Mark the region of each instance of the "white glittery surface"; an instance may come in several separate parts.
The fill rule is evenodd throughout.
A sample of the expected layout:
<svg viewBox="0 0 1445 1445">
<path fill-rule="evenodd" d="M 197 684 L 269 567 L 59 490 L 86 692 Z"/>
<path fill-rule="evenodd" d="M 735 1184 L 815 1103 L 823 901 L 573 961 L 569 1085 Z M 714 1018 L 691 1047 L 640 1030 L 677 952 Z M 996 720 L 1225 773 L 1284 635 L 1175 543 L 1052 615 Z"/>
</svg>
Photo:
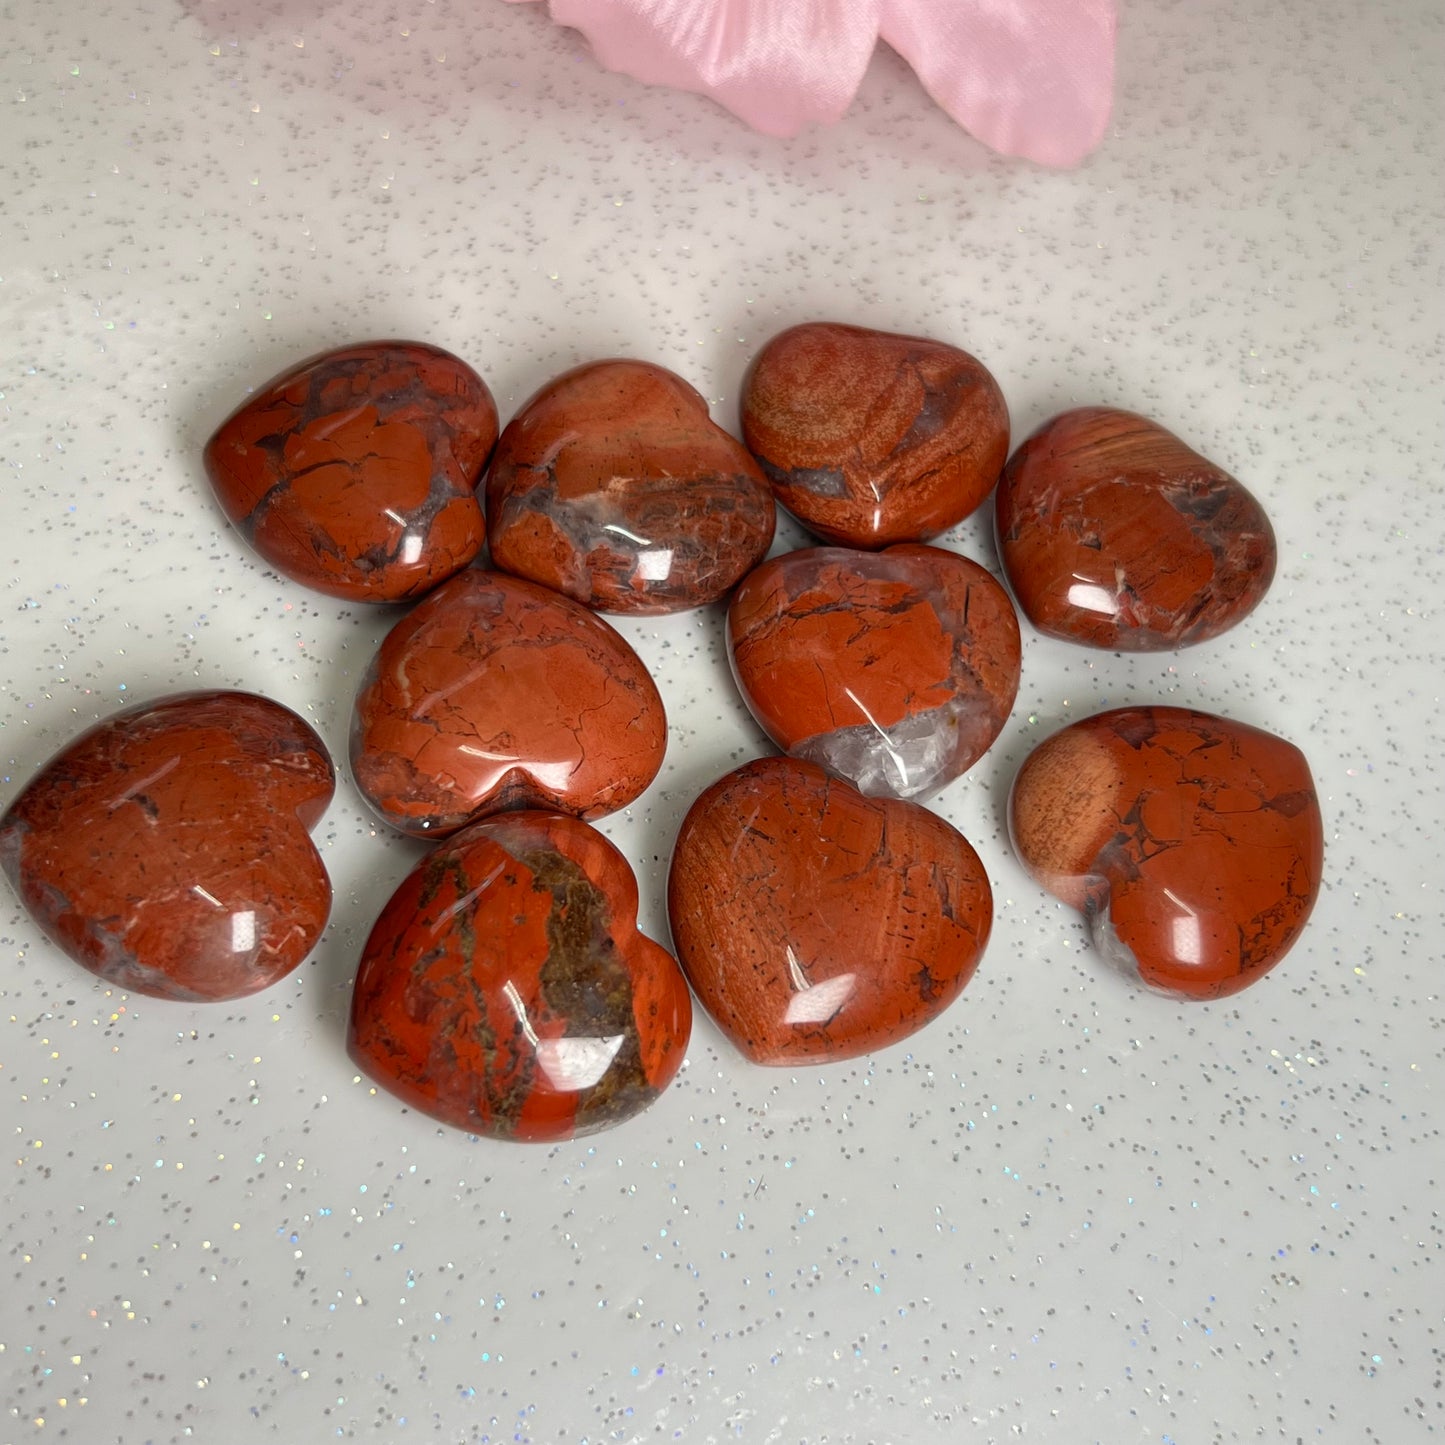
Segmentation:
<svg viewBox="0 0 1445 1445">
<path fill-rule="evenodd" d="M 317 835 L 337 896 L 321 949 L 285 983 L 244 1003 L 192 1008 L 111 991 L 62 956 L 0 887 L 0 1440 L 598 1442 L 1417 1442 L 1445 1437 L 1441 988 L 1445 523 L 1442 459 L 1440 7 L 1425 0 L 1125 4 L 1114 128 L 1079 171 L 1055 174 L 988 155 L 933 108 L 897 57 L 880 53 L 847 120 L 789 143 L 758 137 L 706 102 L 607 75 L 538 8 L 472 0 L 158 0 L 70 5 L 10 0 L 0 19 L 0 807 L 71 735 L 126 703 L 212 684 L 264 691 L 309 717 L 341 758 L 354 684 L 391 617 L 319 597 L 265 569 L 221 518 L 199 467 L 202 442 L 251 385 L 323 347 L 386 335 L 447 346 L 485 374 L 506 417 L 551 373 L 611 353 L 657 360 L 696 383 L 731 429 L 747 363 L 782 326 L 823 318 L 933 335 L 973 350 L 998 376 L 1021 436 L 1062 406 L 1100 401 L 1147 412 L 1243 479 L 1270 509 L 1281 545 L 1275 588 L 1240 628 L 1197 650 L 1124 659 L 1026 635 L 1022 692 L 1001 743 L 936 804 L 979 847 L 997 892 L 994 939 L 965 997 L 927 1031 L 868 1060 L 791 1072 L 751 1068 L 700 1018 L 683 1075 L 651 1111 L 611 1133 L 561 1147 L 504 1147 L 438 1128 L 357 1079 L 342 1047 L 351 973 L 377 908 L 422 849 L 372 823 L 347 779 Z M 1227 1003 L 1189 1008 L 1133 990 L 1090 951 L 1082 921 L 1029 884 L 1010 854 L 1001 815 L 1011 775 L 1036 739 L 1102 706 L 1158 700 L 1216 710 L 1284 734 L 1308 753 L 1326 813 L 1325 887 L 1302 943 L 1270 977 Z M 661 885 L 681 813 L 704 784 L 765 746 L 732 691 L 716 611 L 619 624 L 652 666 L 673 720 L 668 763 L 639 805 L 603 825 L 638 867 L 645 929 L 666 938 Z M 983 517 L 946 542 L 995 567 Z"/>
</svg>

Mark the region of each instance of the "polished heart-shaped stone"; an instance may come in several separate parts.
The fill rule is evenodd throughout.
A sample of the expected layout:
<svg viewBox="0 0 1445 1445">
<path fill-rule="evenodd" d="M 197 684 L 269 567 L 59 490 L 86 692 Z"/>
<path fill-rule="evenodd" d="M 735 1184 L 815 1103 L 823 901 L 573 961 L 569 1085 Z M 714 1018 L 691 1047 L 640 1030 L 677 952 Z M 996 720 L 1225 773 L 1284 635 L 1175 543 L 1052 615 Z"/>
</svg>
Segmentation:
<svg viewBox="0 0 1445 1445">
<path fill-rule="evenodd" d="M 972 846 L 945 821 L 914 803 L 866 797 L 809 762 L 778 756 L 749 763 L 706 789 L 686 815 L 675 846 L 668 883 L 668 910 L 677 956 L 703 1007 L 744 1054 L 757 1063 L 776 1065 L 844 1059 L 879 1049 L 921 1029 L 951 1004 L 972 976 L 991 930 L 992 898 L 986 873 Z"/>
<path fill-rule="evenodd" d="M 702 606 L 723 597 L 766 553 L 774 534 L 775 508 L 769 484 L 745 448 L 711 421 L 706 400 L 683 379 L 658 366 L 631 360 L 604 360 L 579 367 L 549 382 L 529 400 L 503 432 L 487 479 L 486 494 L 492 561 L 500 569 L 531 579 L 602 611 L 643 614 L 667 613 Z"/>
<path fill-rule="evenodd" d="M 443 836 L 488 813 L 523 808 L 548 808 L 593 818 L 624 807 L 640 795 L 660 769 L 667 738 L 666 716 L 656 686 L 636 653 L 612 627 L 582 606 L 539 585 L 502 574 L 469 569 L 441 586 L 392 628 L 364 677 L 354 707 L 350 749 L 353 776 L 365 799 L 387 823 L 412 835 Z"/>
<path fill-rule="evenodd" d="M 486 523 L 474 490 L 497 438 L 497 411 L 484 381 L 460 359 L 435 347 L 416 342 L 384 341 L 345 347 L 308 360 L 265 384 L 216 431 L 205 448 L 204 465 L 225 515 L 265 560 L 294 581 L 346 600 L 387 603 L 419 597 L 470 563 L 483 545 Z"/>
<path fill-rule="evenodd" d="M 744 439 L 773 484 L 779 502 L 811 531 L 828 542 L 865 549 L 933 538 L 972 513 L 994 487 L 1009 450 L 1009 416 L 1002 393 L 989 371 L 969 353 L 942 342 L 820 321 L 797 326 L 773 338 L 760 353 L 746 381 L 740 408 Z"/>
<path fill-rule="evenodd" d="M 747 577 L 729 604 L 726 639 L 734 675 L 748 708 L 769 737 L 789 755 L 812 761 L 871 795 L 913 798 L 939 788 L 971 767 L 995 741 L 1012 708 L 1020 681 L 1020 633 L 1005 590 L 982 567 L 954 553 L 923 545 L 899 544 L 877 553 L 839 548 L 807 549 L 771 558 Z"/>
<path fill-rule="evenodd" d="M 1170 650 L 1213 638 L 1252 612 L 1270 586 L 1276 566 L 1276 541 L 1264 509 L 1242 484 L 1154 422 L 1130 412 L 1099 406 L 1066 412 L 1041 427 L 1014 453 L 1000 481 L 996 499 L 997 539 L 1004 570 L 1021 609 L 1041 632 L 1085 645 L 1128 651 Z"/>
<path fill-rule="evenodd" d="M 350 1056 L 370 1077 L 411 1106 L 468 1132 L 519 1141 L 553 1141 L 597 1132 L 641 1112 L 663 1091 L 681 1065 L 690 1034 L 691 1004 L 685 980 L 671 954 L 636 929 L 637 882 L 626 860 L 599 832 L 575 818 L 550 813 L 524 812 L 482 821 L 450 839 L 415 867 L 383 909 L 365 946 L 353 993 L 349 1038 Z"/>
<path fill-rule="evenodd" d="M 319 737 L 300 717 L 269 699 L 239 691 L 178 694 L 123 711 L 88 730 L 49 760 L 0 818 L 0 864 L 41 929 L 72 958 L 116 987 L 168 999 L 204 1002 L 239 998 L 269 986 L 291 972 L 315 946 L 329 915 L 332 888 L 309 834 L 334 796 L 334 768 Z"/>
<path fill-rule="evenodd" d="M 1297 940 L 1318 895 L 1322 868 L 1323 826 L 1314 783 L 1305 757 L 1293 744 L 1260 729 L 1205 713 L 1169 707 L 1126 707 L 1083 719 L 1048 738 L 1027 758 L 1013 785 L 1009 807 L 1010 830 L 1019 859 L 1045 889 L 1086 915 L 1098 952 L 1133 980 L 1185 1000 L 1214 999 L 1238 992 L 1272 968 Z"/>
</svg>

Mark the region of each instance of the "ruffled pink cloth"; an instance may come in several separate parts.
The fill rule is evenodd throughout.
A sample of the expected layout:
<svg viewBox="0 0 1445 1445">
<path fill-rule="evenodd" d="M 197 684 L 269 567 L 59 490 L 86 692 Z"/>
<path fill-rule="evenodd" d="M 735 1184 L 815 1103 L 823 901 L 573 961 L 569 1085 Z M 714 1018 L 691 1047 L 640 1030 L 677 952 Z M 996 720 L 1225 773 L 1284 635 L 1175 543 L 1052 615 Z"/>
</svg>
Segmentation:
<svg viewBox="0 0 1445 1445">
<path fill-rule="evenodd" d="M 979 140 L 1001 152 L 1060 167 L 1078 163 L 1104 134 L 1112 98 L 1115 17 L 1113 0 L 549 0 L 552 20 L 583 32 L 602 65 L 644 81 L 707 94 L 761 132 L 788 137 L 811 123 L 837 121 L 849 106 L 880 37 L 907 59 L 934 100 Z"/>
</svg>

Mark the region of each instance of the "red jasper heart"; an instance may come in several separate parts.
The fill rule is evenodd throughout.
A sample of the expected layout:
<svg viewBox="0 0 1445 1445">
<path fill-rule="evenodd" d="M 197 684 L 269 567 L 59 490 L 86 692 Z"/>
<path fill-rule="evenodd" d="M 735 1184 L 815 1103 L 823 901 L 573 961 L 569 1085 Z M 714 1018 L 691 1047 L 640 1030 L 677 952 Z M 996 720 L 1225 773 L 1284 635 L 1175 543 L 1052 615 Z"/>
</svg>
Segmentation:
<svg viewBox="0 0 1445 1445">
<path fill-rule="evenodd" d="M 683 379 L 653 364 L 610 359 L 579 367 L 550 382 L 528 401 L 502 434 L 486 486 L 492 560 L 497 567 L 536 581 L 602 611 L 653 614 L 695 608 L 723 597 L 765 554 L 774 535 L 775 505 L 767 480 L 744 447 L 711 421 L 705 399 Z"/>
<path fill-rule="evenodd" d="M 205 448 L 204 463 L 223 511 L 261 556 L 288 577 L 330 595 L 356 601 L 391 602 L 420 596 L 473 561 L 485 539 L 485 522 L 474 490 L 497 437 L 497 411 L 483 379 L 454 355 L 422 343 L 389 341 L 346 347 L 306 361 L 267 383 L 217 430 Z"/>
<path fill-rule="evenodd" d="M 636 653 L 608 623 L 569 599 L 523 579 L 471 569 L 445 583 L 398 623 L 385 638 L 357 693 L 351 739 L 352 773 L 365 799 L 390 825 L 417 835 L 443 836 L 488 813 L 539 806 L 594 818 L 628 805 L 647 787 L 661 766 L 667 735 L 666 716 L 656 686 Z"/>
<path fill-rule="evenodd" d="M 997 536 L 1004 569 L 1021 608 L 1039 631 L 1084 645 L 1121 650 L 1169 650 L 1210 639 L 1236 624 L 1259 603 L 1272 581 L 1276 563 L 1275 539 L 1263 507 L 1239 482 L 1151 420 L 1125 411 L 1094 407 L 1064 413 L 1043 426 L 1016 451 L 999 482 L 996 503 Z"/>
<path fill-rule="evenodd" d="M 498 1138 L 547 1142 L 592 1133 L 637 1114 L 659 1095 L 680 1067 L 690 1034 L 691 1004 L 685 981 L 672 955 L 636 930 L 637 887 L 628 862 L 599 832 L 572 817 L 526 811 L 478 823 L 446 842 L 415 868 L 385 906 L 365 946 L 353 997 L 348 1048 L 358 1066 L 404 1102 L 455 1127 Z"/>
<path fill-rule="evenodd" d="M 734 595 L 728 611 L 727 643 L 736 681 L 753 716 L 778 746 L 791 755 L 815 762 L 871 795 L 912 798 L 936 789 L 970 768 L 994 742 L 1007 719 L 1019 686 L 1021 653 L 1018 624 L 1005 590 L 982 568 L 952 551 L 902 543 L 877 554 L 841 548 L 808 549 L 772 558 L 751 573 Z"/>
<path fill-rule="evenodd" d="M 1204 713 L 1165 707 L 1129 707 L 1083 719 L 1046 740 L 1026 759 L 1010 794 L 1010 829 L 1019 857 L 1031 875 L 1054 895 L 1084 912 L 1101 955 L 1135 980 L 1185 1000 L 1230 996 L 1263 976 L 1296 943 L 1319 891 L 1323 848 L 1322 820 L 1310 768 L 1298 748 L 1266 731 Z"/>
<path fill-rule="evenodd" d="M 332 889 L 309 834 L 334 796 L 334 773 L 324 745 L 303 719 L 269 699 L 235 691 L 180 694 L 124 711 L 89 730 L 52 758 L 0 818 L 0 863 L 37 923 L 70 957 L 117 987 L 168 999 L 200 1001 L 235 999 L 267 987 L 293 970 L 315 946 L 329 915 Z"/>
<path fill-rule="evenodd" d="M 772 757 L 745 765 L 705 790 L 686 815 L 674 851 L 668 886 L 668 911 L 677 955 L 702 1005 L 744 1054 L 762 1065 L 849 1058 L 891 1044 L 928 1024 L 958 996 L 974 972 L 990 932 L 993 900 L 984 867 L 970 844 L 944 820 L 912 803 L 866 797 L 809 762 Z"/>
<path fill-rule="evenodd" d="M 830 542 L 864 549 L 932 538 L 974 512 L 994 487 L 1009 450 L 1009 417 L 1002 393 L 988 370 L 967 352 L 941 342 L 832 323 L 808 323 L 781 333 L 764 347 L 746 380 L 741 408 L 744 439 L 773 484 L 779 501 L 811 531 Z"/>
</svg>

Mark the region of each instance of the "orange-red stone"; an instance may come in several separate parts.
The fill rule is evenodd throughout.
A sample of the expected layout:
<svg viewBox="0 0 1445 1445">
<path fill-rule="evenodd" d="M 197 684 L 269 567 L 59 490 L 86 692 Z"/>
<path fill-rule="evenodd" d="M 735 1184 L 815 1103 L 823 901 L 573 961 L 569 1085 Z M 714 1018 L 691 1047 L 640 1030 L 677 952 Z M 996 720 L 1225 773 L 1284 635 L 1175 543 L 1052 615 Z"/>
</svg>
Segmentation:
<svg viewBox="0 0 1445 1445">
<path fill-rule="evenodd" d="M 982 864 L 970 844 L 944 820 L 911 802 L 867 798 L 810 763 L 777 756 L 747 764 L 708 788 L 689 810 L 676 843 L 668 885 L 668 911 L 677 955 L 702 1005 L 742 1052 L 758 1063 L 779 1065 L 849 1058 L 889 1045 L 923 1027 L 947 1008 L 970 980 L 988 938 L 992 917 L 991 890 Z"/>
<path fill-rule="evenodd" d="M 999 484 L 996 502 L 997 537 L 1004 569 L 1021 609 L 1041 632 L 1086 645 L 1121 650 L 1170 650 L 1215 637 L 1250 613 L 1270 587 L 1276 564 L 1275 538 L 1265 511 L 1243 485 L 1154 422 L 1126 411 L 1092 406 L 1064 413 L 1040 428 L 1014 453 Z"/>
<path fill-rule="evenodd" d="M 727 643 L 736 681 L 750 710 L 769 737 L 788 754 L 815 762 L 871 795 L 914 798 L 942 786 L 971 767 L 997 739 L 1013 705 L 1020 679 L 1020 634 L 1005 590 L 981 567 L 958 554 L 923 545 L 899 544 L 877 553 L 838 548 L 814 548 L 774 557 L 753 571 L 735 593 L 728 610 Z"/>
<path fill-rule="evenodd" d="M 666 715 L 656 687 L 638 655 L 609 624 L 571 600 L 527 580 L 471 569 L 444 584 L 394 626 L 382 643 L 356 698 L 351 738 L 352 773 L 366 801 L 393 827 L 418 835 L 443 836 L 488 813 L 525 808 L 549 808 L 593 818 L 627 806 L 648 786 L 661 766 L 667 735 Z"/>
<path fill-rule="evenodd" d="M 1204 713 L 1168 707 L 1128 707 L 1086 718 L 1047 739 L 1027 759 L 1015 780 L 1010 801 L 1010 832 L 1022 863 L 1043 887 L 1087 916 L 1096 946 L 1109 962 L 1148 986 L 1184 999 L 1213 999 L 1236 993 L 1271 969 L 1297 940 L 1319 892 L 1323 847 L 1322 819 L 1308 763 L 1296 747 L 1268 732 Z"/>
<path fill-rule="evenodd" d="M 179 694 L 126 710 L 90 729 L 53 757 L 0 818 L 0 864 L 44 933 L 78 963 L 122 989 L 174 1000 L 207 1001 L 235 999 L 267 987 L 292 971 L 315 946 L 329 915 L 332 888 L 309 834 L 334 796 L 334 773 L 323 743 L 301 718 L 267 698 L 234 691 Z"/>
<path fill-rule="evenodd" d="M 502 433 L 486 485 L 492 563 L 605 611 L 654 615 L 695 607 L 720 599 L 765 555 L 774 534 L 775 506 L 768 482 L 744 447 L 711 421 L 705 399 L 683 379 L 654 364 L 610 359 L 578 367 L 551 381 L 532 397 Z"/>
<path fill-rule="evenodd" d="M 262 557 L 286 576 L 330 595 L 354 601 L 391 602 L 418 597 L 470 563 L 483 545 L 486 524 L 474 490 L 497 437 L 497 411 L 483 379 L 454 355 L 420 342 L 383 341 L 342 348 L 308 360 L 264 385 L 219 428 L 205 448 L 205 466 L 223 511 Z"/>
<path fill-rule="evenodd" d="M 783 332 L 763 348 L 745 384 L 742 405 L 743 438 L 774 485 L 778 501 L 815 534 L 837 544 L 865 548 L 933 538 L 973 512 L 993 489 L 1008 453 L 1009 419 L 1003 395 L 990 373 L 969 353 L 941 342 L 831 323 L 808 323 Z"/>
<path fill-rule="evenodd" d="M 415 868 L 384 908 L 366 944 L 355 985 L 349 1035 L 350 1056 L 366 1073 L 412 1107 L 468 1132 L 515 1140 L 550 1141 L 596 1132 L 639 1113 L 666 1087 L 682 1062 L 690 1033 L 691 1005 L 685 980 L 670 953 L 636 930 L 637 887 L 627 860 L 600 834 L 581 820 L 554 814 L 526 812 L 480 822 L 445 843 Z"/>
</svg>

